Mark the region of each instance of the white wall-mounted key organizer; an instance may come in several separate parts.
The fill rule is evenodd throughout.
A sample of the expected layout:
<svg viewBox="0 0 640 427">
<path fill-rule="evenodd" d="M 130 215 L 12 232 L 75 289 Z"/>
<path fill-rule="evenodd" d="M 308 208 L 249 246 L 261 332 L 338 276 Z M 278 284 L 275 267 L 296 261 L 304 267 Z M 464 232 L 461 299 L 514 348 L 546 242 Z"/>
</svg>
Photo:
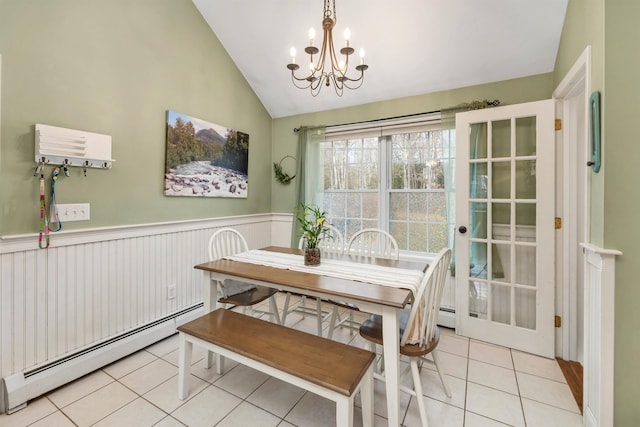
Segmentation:
<svg viewBox="0 0 640 427">
<path fill-rule="evenodd" d="M 114 161 L 111 157 L 111 143 L 112 139 L 110 135 L 106 135 L 46 125 L 35 124 L 35 161 L 39 164 L 49 164 L 99 168 L 111 168 Z"/>
</svg>

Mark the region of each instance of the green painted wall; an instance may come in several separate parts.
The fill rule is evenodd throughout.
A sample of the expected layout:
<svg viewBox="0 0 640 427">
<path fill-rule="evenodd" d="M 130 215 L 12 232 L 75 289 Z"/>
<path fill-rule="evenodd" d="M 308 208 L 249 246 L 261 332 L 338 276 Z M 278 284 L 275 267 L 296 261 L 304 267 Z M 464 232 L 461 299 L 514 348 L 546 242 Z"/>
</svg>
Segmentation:
<svg viewBox="0 0 640 427">
<path fill-rule="evenodd" d="M 640 3 L 634 0 L 570 0 L 553 80 L 557 84 L 587 45 L 592 45 L 592 90 L 601 91 L 603 165 L 599 174 L 591 174 L 591 237 L 593 242 L 609 249 L 618 249 L 624 254 L 616 259 L 615 326 L 614 423 L 616 427 L 634 427 L 640 425 L 640 390 L 637 357 L 640 352 L 640 317 L 637 312 L 640 295 L 638 260 L 640 256 L 640 228 L 636 222 L 640 204 L 633 182 L 640 182 L 640 170 L 637 166 L 640 150 L 637 133 L 637 116 L 640 109 L 640 86 L 637 81 L 640 74 L 640 27 L 636 24 L 640 18 Z"/>
<path fill-rule="evenodd" d="M 271 207 L 271 164 L 263 160 L 271 157 L 271 118 L 190 0 L 0 0 L 0 53 L 2 57 L 2 93 L 0 147 L 0 235 L 31 233 L 38 231 L 38 181 L 34 176 L 34 124 L 39 123 L 108 134 L 113 137 L 113 158 L 117 160 L 112 170 L 91 169 L 85 178 L 79 168 L 71 168 L 72 177 L 60 180 L 56 190 L 58 203 L 91 203 L 91 220 L 64 224 L 65 229 L 88 228 L 269 212 Z M 250 133 L 249 186 L 249 199 L 164 197 L 165 113 L 169 109 Z"/>
<path fill-rule="evenodd" d="M 540 100 L 550 98 L 553 90 L 553 74 L 549 73 L 530 77 L 416 96 L 346 108 L 274 119 L 273 124 L 273 160 L 278 161 L 286 155 L 296 155 L 297 136 L 292 129 L 303 125 L 309 126 L 320 125 L 334 125 L 414 114 L 438 110 L 474 100 L 491 99 L 499 99 L 503 105 Z M 272 179 L 272 206 L 272 212 L 291 213 L 295 206 L 295 192 L 294 185 L 283 186 Z M 294 166 L 291 161 L 283 164 L 286 171 L 293 175 Z M 309 94 L 311 103 L 313 98 Z"/>
<path fill-rule="evenodd" d="M 615 341 L 615 426 L 640 426 L 640 370 L 637 363 L 640 352 L 640 317 L 638 308 L 640 294 L 638 261 L 640 257 L 640 227 L 637 222 L 640 209 L 640 201 L 635 183 L 640 182 L 640 169 L 637 164 L 640 157 L 640 139 L 638 135 L 638 115 L 640 111 L 640 86 L 637 81 L 640 74 L 640 2 L 633 0 L 606 0 L 605 5 L 605 87 L 604 108 L 606 112 L 604 171 L 604 247 L 618 249 L 624 253 L 616 262 Z"/>
</svg>

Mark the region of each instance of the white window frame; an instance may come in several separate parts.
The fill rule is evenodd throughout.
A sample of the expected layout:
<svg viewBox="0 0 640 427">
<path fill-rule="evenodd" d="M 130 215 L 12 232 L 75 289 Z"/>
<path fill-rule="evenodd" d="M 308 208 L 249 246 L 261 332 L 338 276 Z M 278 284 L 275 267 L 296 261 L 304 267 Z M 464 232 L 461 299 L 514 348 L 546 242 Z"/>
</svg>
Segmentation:
<svg viewBox="0 0 640 427">
<path fill-rule="evenodd" d="M 378 137 L 379 144 L 378 157 L 378 227 L 389 231 L 389 198 L 392 191 L 390 179 L 392 166 L 390 162 L 392 148 L 391 135 L 403 133 L 431 131 L 435 130 L 442 131 L 440 113 L 429 113 L 398 118 L 346 125 L 326 127 L 325 142 L 355 139 L 359 139 L 373 136 Z M 420 258 L 433 253 L 411 251 L 402 249 L 403 257 L 410 258 L 414 257 Z M 336 192 L 343 192 L 348 194 L 351 190 L 340 190 Z M 450 157 L 455 159 L 455 153 Z M 455 213 L 451 212 L 450 217 Z"/>
</svg>

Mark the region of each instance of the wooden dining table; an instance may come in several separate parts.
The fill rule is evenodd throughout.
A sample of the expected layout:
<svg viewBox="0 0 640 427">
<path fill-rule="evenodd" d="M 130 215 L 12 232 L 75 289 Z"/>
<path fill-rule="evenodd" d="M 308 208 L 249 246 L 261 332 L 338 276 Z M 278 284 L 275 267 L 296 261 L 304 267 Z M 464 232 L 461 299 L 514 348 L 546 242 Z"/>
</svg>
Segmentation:
<svg viewBox="0 0 640 427">
<path fill-rule="evenodd" d="M 381 315 L 383 320 L 383 347 L 388 416 L 389 426 L 400 426 L 399 397 L 399 374 L 400 370 L 399 335 L 399 312 L 412 300 L 412 293 L 410 289 L 365 282 L 360 280 L 332 277 L 311 271 L 299 271 L 227 259 L 223 258 L 194 266 L 205 273 L 204 288 L 204 311 L 209 312 L 219 307 L 216 285 L 227 279 L 240 280 L 245 282 L 324 299 L 338 300 L 353 303 L 363 312 Z M 425 272 L 428 266 L 427 261 L 394 260 L 354 255 L 323 254 L 323 259 L 335 259 L 348 262 L 349 269 L 352 263 L 354 274 L 369 265 L 374 265 Z M 303 256 L 303 250 L 270 246 L 260 250 Z M 211 366 L 212 359 L 207 357 L 207 368 Z M 222 361 L 219 357 L 217 369 L 221 369 Z"/>
</svg>

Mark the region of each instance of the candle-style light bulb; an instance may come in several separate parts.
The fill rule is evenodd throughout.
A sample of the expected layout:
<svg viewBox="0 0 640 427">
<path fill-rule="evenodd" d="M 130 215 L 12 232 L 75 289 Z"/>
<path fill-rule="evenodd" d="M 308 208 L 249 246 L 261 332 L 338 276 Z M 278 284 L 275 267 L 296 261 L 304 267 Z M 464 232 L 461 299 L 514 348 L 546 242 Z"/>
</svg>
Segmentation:
<svg viewBox="0 0 640 427">
<path fill-rule="evenodd" d="M 361 60 L 361 64 L 364 64 L 365 51 L 362 47 L 359 52 L 359 55 Z"/>
<path fill-rule="evenodd" d="M 349 28 L 346 28 L 344 32 L 344 36 L 347 43 L 349 42 L 350 36 L 350 32 Z"/>
<path fill-rule="evenodd" d="M 291 62 L 293 64 L 295 64 L 296 48 L 292 46 L 290 50 Z"/>
<path fill-rule="evenodd" d="M 315 37 L 315 31 L 313 27 L 309 29 L 309 32 L 310 46 L 313 46 L 313 41 Z"/>
</svg>

